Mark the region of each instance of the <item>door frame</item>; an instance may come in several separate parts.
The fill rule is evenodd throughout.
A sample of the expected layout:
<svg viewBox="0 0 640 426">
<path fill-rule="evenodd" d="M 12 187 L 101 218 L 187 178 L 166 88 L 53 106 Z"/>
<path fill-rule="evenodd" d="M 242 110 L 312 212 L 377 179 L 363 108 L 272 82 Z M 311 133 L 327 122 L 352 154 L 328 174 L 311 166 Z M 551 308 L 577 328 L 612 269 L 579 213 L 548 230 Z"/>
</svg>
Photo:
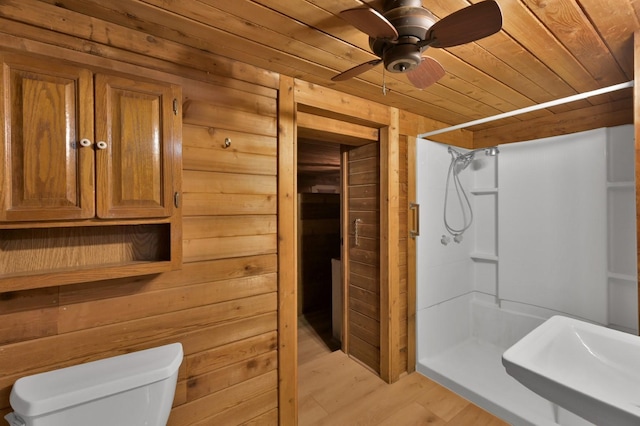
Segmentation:
<svg viewBox="0 0 640 426">
<path fill-rule="evenodd" d="M 381 326 L 380 365 L 381 378 L 390 383 L 396 381 L 400 374 L 398 366 L 400 321 L 398 317 L 399 307 L 399 272 L 398 263 L 399 153 L 398 147 L 399 129 L 399 109 L 376 104 L 353 96 L 284 76 L 280 76 L 278 107 L 278 271 L 279 278 L 278 299 L 278 387 L 279 425 L 297 425 L 297 380 L 297 231 L 296 227 L 297 209 L 297 169 L 296 162 L 298 123 L 298 114 L 312 113 L 324 118 L 328 128 L 318 129 L 343 138 L 358 138 L 353 134 L 346 133 L 345 129 L 333 128 L 330 123 L 339 120 L 353 124 L 353 130 L 359 127 L 373 127 L 379 130 L 380 156 L 380 237 L 381 245 L 380 286 L 380 322 Z M 317 125 L 322 126 L 321 119 Z"/>
</svg>

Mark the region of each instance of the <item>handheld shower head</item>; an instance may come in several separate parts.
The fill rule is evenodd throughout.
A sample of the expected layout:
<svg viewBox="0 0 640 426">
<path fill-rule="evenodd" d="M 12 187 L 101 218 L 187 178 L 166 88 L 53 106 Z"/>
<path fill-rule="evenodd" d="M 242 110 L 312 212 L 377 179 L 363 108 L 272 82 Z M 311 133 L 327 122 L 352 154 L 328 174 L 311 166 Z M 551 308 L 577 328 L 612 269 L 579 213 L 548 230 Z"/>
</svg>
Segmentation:
<svg viewBox="0 0 640 426">
<path fill-rule="evenodd" d="M 463 237 L 463 233 L 471 226 L 473 219 L 473 212 L 471 203 L 463 187 L 458 174 L 465 169 L 471 164 L 476 154 L 483 150 L 486 156 L 495 156 L 500 152 L 497 146 L 483 148 L 479 148 L 469 151 L 463 153 L 449 146 L 448 151 L 451 156 L 451 161 L 447 175 L 444 204 L 444 222 L 447 232 L 453 236 L 453 240 L 457 243 L 461 243 Z M 456 229 L 449 225 L 447 214 L 447 208 L 450 179 L 453 179 L 461 209 L 463 218 L 463 224 L 462 228 Z M 450 241 L 449 237 L 443 235 L 441 243 L 446 246 Z"/>
</svg>

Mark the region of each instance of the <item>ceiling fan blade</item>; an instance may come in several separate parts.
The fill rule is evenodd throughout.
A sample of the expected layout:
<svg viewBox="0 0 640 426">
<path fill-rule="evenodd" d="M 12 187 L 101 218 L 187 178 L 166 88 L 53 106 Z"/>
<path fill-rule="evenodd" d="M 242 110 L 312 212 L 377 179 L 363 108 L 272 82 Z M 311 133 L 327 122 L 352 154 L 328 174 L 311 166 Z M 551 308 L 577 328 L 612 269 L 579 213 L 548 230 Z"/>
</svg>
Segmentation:
<svg viewBox="0 0 640 426">
<path fill-rule="evenodd" d="M 411 71 L 407 72 L 407 77 L 414 86 L 420 89 L 424 89 L 432 85 L 445 75 L 445 71 L 441 64 L 436 60 L 430 57 L 424 57 L 418 67 Z"/>
<path fill-rule="evenodd" d="M 382 62 L 382 59 L 376 59 L 356 66 L 345 71 L 333 77 L 331 81 L 342 81 L 347 80 L 371 69 L 377 65 Z"/>
<path fill-rule="evenodd" d="M 487 0 L 467 7 L 447 16 L 433 25 L 428 31 L 424 43 L 430 47 L 443 48 L 455 46 L 471 42 L 488 36 L 500 31 L 502 24 L 502 14 L 498 3 L 494 0 Z"/>
<path fill-rule="evenodd" d="M 372 0 L 368 1 L 363 2 L 368 6 L 380 12 L 384 12 L 384 10 L 385 0 Z"/>
<path fill-rule="evenodd" d="M 356 8 L 345 10 L 340 12 L 340 16 L 356 28 L 375 39 L 380 38 L 397 39 L 398 35 L 397 31 L 393 25 L 380 13 L 374 9 L 366 7 L 368 8 Z"/>
</svg>

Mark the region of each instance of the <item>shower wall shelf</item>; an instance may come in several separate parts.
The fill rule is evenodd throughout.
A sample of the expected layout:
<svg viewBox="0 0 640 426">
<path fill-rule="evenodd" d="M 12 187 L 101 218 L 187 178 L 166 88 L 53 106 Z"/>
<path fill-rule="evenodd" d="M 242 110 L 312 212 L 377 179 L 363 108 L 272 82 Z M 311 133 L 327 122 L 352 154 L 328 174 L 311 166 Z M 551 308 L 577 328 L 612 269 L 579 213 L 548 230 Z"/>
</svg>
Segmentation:
<svg viewBox="0 0 640 426">
<path fill-rule="evenodd" d="M 637 215 L 635 190 L 636 186 L 634 131 L 633 125 L 626 125 L 606 129 L 606 158 L 607 174 L 606 185 L 608 246 L 607 250 L 608 326 L 617 329 L 637 334 L 637 297 L 638 281 L 637 274 L 636 233 L 628 231 L 635 229 Z"/>
<path fill-rule="evenodd" d="M 618 181 L 614 182 L 607 182 L 607 188 L 635 188 L 636 184 L 635 181 Z"/>
<path fill-rule="evenodd" d="M 634 283 L 638 282 L 637 281 L 636 277 L 634 276 L 612 272 L 608 272 L 608 277 L 622 281 L 626 281 Z"/>
<path fill-rule="evenodd" d="M 476 195 L 480 195 L 497 194 L 498 192 L 498 188 L 494 187 L 490 187 L 486 188 L 477 188 L 470 190 L 471 194 Z"/>
<path fill-rule="evenodd" d="M 487 253 L 474 252 L 470 254 L 471 259 L 475 261 L 492 262 L 496 262 L 496 264 L 499 260 L 498 255 Z"/>
</svg>

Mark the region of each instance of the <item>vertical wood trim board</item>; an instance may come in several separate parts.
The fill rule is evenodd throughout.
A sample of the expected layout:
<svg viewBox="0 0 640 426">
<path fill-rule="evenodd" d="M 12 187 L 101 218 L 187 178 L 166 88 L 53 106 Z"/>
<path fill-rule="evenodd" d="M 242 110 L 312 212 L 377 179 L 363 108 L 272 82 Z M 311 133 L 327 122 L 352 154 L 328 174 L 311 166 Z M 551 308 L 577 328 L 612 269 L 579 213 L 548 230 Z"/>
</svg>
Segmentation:
<svg viewBox="0 0 640 426">
<path fill-rule="evenodd" d="M 295 107 L 294 92 L 294 82 L 292 78 L 281 76 L 278 102 L 279 112 L 278 135 L 278 258 L 279 281 L 278 302 L 278 329 L 279 337 L 278 344 L 279 420 L 279 425 L 297 425 L 297 419 L 297 284 L 297 244 L 296 179 L 297 175 L 296 166 Z"/>
<path fill-rule="evenodd" d="M 341 155 L 341 202 L 342 206 L 341 213 L 341 271 L 342 277 L 343 303 L 342 310 L 343 314 L 342 319 L 341 343 L 343 352 L 349 354 L 349 331 L 348 327 L 349 321 L 349 274 L 350 268 L 348 267 L 350 260 L 349 250 L 350 238 L 349 231 L 350 227 L 349 202 L 349 186 L 348 182 L 349 170 L 349 156 L 348 151 L 343 145 Z"/>
<path fill-rule="evenodd" d="M 415 371 L 416 361 L 416 326 L 415 322 L 416 308 L 416 269 L 417 265 L 416 254 L 416 239 L 408 236 L 407 259 L 407 317 L 407 372 L 411 372 Z M 409 202 L 416 202 L 416 144 L 420 142 L 414 137 L 407 137 L 408 141 L 408 177 L 407 179 L 408 191 L 407 197 Z M 408 209 L 408 214 L 406 219 L 410 229 L 415 229 L 417 225 L 413 219 L 413 212 Z"/>
<path fill-rule="evenodd" d="M 391 277 L 394 263 L 389 258 L 392 251 L 389 246 L 391 238 L 389 234 L 392 218 L 391 210 L 390 189 L 392 185 L 393 161 L 392 144 L 390 140 L 390 127 L 380 128 L 380 241 L 380 341 L 380 377 L 387 382 L 393 382 L 393 366 L 394 358 L 392 341 L 393 337 L 391 307 L 393 300 L 393 294 L 391 289 L 393 282 Z"/>
<path fill-rule="evenodd" d="M 381 367 L 381 378 L 390 383 L 396 382 L 400 374 L 399 358 L 400 346 L 399 340 L 400 334 L 400 321 L 399 314 L 400 310 L 399 259 L 399 187 L 400 183 L 399 170 L 399 111 L 395 108 L 390 108 L 391 125 L 380 130 L 380 177 L 381 181 L 380 190 L 380 242 L 381 246 L 380 281 L 380 326 L 381 342 L 380 353 Z"/>
<path fill-rule="evenodd" d="M 635 166 L 636 190 L 637 240 L 638 267 L 639 271 L 638 276 L 640 276 L 640 30 L 635 32 L 634 37 L 634 76 L 635 80 L 634 91 L 634 118 L 635 140 Z M 640 325 L 640 282 L 638 285 L 638 320 Z"/>
</svg>

